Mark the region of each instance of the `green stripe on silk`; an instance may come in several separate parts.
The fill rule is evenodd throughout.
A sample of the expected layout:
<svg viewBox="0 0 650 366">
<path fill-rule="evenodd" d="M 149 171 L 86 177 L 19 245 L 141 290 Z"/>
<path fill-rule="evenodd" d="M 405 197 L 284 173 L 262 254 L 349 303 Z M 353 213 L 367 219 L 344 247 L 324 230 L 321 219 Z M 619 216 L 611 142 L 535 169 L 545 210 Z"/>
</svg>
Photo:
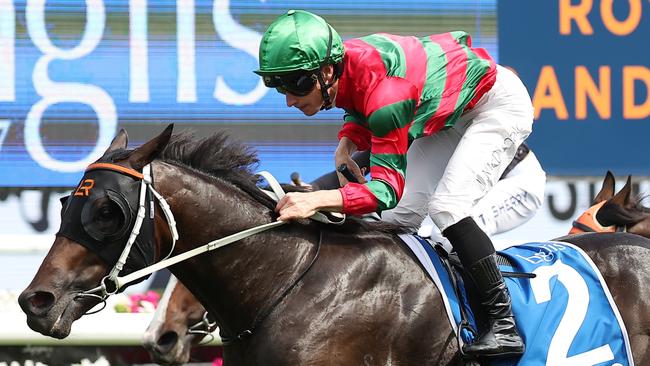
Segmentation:
<svg viewBox="0 0 650 366">
<path fill-rule="evenodd" d="M 474 97 L 476 93 L 476 88 L 483 77 L 489 69 L 490 66 L 489 61 L 483 59 L 479 57 L 467 47 L 463 47 L 463 49 L 467 55 L 467 65 L 465 79 L 457 100 L 454 112 L 446 118 L 445 125 L 447 127 L 453 125 L 463 112 L 465 107 Z"/>
<path fill-rule="evenodd" d="M 368 187 L 378 199 L 379 203 L 378 207 L 379 211 L 394 208 L 397 204 L 397 195 L 392 186 L 379 178 L 368 183 Z M 405 176 L 406 162 L 406 155 L 388 154 L 371 154 L 370 159 L 370 166 L 380 166 L 398 173 L 403 177 Z"/>
<path fill-rule="evenodd" d="M 370 159 L 370 166 L 379 166 L 387 168 L 390 170 L 394 170 L 404 177 L 407 164 L 406 161 L 406 154 L 403 155 L 399 154 L 371 154 Z"/>
<path fill-rule="evenodd" d="M 418 39 L 422 44 L 427 55 L 427 77 L 421 98 L 421 104 L 416 112 L 413 124 L 409 130 L 409 138 L 411 141 L 422 136 L 426 123 L 436 112 L 439 106 L 444 89 L 447 76 L 446 71 L 446 58 L 440 45 L 434 42 L 428 37 L 423 37 Z"/>
<path fill-rule="evenodd" d="M 365 184 L 375 196 L 378 201 L 378 211 L 381 211 L 393 208 L 397 205 L 397 197 L 394 191 L 390 185 L 380 180 L 374 180 Z"/>
<path fill-rule="evenodd" d="M 387 75 L 389 76 L 406 77 L 406 59 L 403 48 L 396 42 L 380 34 L 373 34 L 360 38 L 364 41 L 372 46 L 377 50 L 381 57 L 386 69 Z"/>
<path fill-rule="evenodd" d="M 367 127 L 366 119 L 364 115 L 363 114 L 353 110 L 349 111 L 346 110 L 346 112 L 344 116 L 344 121 L 347 122 L 353 122 L 362 126 Z"/>
<path fill-rule="evenodd" d="M 463 31 L 451 31 L 450 33 L 453 39 L 455 39 L 459 44 L 467 46 L 467 40 L 469 39 L 469 35 L 467 32 Z"/>
<path fill-rule="evenodd" d="M 383 137 L 395 130 L 407 126 L 412 120 L 415 111 L 416 101 L 412 99 L 407 99 L 387 105 L 373 112 L 368 119 L 368 125 L 374 136 Z"/>
</svg>

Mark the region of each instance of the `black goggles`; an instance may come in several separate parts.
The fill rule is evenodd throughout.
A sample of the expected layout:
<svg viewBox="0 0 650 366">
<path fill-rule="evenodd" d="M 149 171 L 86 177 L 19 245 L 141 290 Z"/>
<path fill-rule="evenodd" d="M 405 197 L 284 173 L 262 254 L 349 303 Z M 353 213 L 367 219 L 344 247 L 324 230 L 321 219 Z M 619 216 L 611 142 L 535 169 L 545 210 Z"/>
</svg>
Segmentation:
<svg viewBox="0 0 650 366">
<path fill-rule="evenodd" d="M 264 76 L 263 78 L 265 86 L 271 88 L 275 88 L 280 93 L 284 94 L 289 93 L 298 96 L 307 96 L 314 88 L 317 81 L 317 76 L 316 72 L 307 72 L 305 73 L 296 73 L 268 76 Z"/>
</svg>

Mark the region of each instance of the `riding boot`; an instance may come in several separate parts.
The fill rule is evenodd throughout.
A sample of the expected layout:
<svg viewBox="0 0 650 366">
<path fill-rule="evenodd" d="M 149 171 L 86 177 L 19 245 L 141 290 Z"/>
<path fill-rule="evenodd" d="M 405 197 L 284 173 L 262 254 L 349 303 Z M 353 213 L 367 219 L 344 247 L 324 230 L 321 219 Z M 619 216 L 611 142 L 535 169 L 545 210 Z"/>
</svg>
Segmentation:
<svg viewBox="0 0 650 366">
<path fill-rule="evenodd" d="M 463 346 L 463 352 L 468 355 L 490 357 L 494 357 L 523 354 L 525 345 L 517 330 L 511 306 L 511 298 L 500 271 L 497 266 L 493 244 L 487 235 L 482 231 L 470 216 L 444 230 L 443 234 L 447 237 L 458 254 L 462 264 L 467 270 L 478 291 L 481 301 L 487 316 L 488 328 L 472 343 Z"/>
</svg>

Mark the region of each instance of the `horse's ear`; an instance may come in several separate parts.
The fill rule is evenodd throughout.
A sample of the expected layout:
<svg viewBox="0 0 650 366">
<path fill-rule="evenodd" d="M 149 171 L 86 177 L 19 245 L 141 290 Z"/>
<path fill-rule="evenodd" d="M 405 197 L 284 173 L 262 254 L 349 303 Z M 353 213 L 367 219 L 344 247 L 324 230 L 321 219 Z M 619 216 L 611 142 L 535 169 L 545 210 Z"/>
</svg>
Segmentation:
<svg viewBox="0 0 650 366">
<path fill-rule="evenodd" d="M 120 149 L 126 149 L 126 148 L 128 144 L 128 137 L 127 133 L 124 129 L 120 129 L 120 130 L 114 138 L 105 153 L 106 153 Z"/>
<path fill-rule="evenodd" d="M 151 163 L 166 146 L 170 139 L 173 128 L 173 124 L 170 124 L 164 131 L 132 152 L 128 158 L 129 162 L 134 169 L 139 170 L 143 168 L 147 164 Z"/>
<path fill-rule="evenodd" d="M 622 206 L 626 205 L 629 201 L 630 200 L 632 184 L 631 183 L 631 176 L 628 176 L 626 183 L 622 189 L 611 199 L 611 202 Z"/>
<path fill-rule="evenodd" d="M 615 180 L 614 176 L 611 171 L 607 171 L 605 179 L 604 179 L 602 187 L 599 193 L 595 197 L 592 204 L 596 204 L 600 202 L 609 200 L 614 196 Z"/>
</svg>

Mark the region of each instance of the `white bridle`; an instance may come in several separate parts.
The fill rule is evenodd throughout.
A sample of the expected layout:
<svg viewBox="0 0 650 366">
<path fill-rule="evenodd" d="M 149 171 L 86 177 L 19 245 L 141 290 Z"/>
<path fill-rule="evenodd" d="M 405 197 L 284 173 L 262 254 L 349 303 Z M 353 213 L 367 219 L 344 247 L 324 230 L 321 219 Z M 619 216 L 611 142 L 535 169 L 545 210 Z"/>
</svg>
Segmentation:
<svg viewBox="0 0 650 366">
<path fill-rule="evenodd" d="M 250 228 L 214 241 L 175 256 L 170 256 L 179 237 L 174 216 L 168 203 L 153 187 L 150 163 L 143 168 L 143 178 L 141 184 L 139 199 L 139 206 L 136 220 L 128 240 L 118 260 L 106 277 L 102 278 L 99 286 L 76 295 L 75 298 L 82 297 L 94 297 L 104 303 L 103 307 L 88 314 L 95 313 L 102 310 L 106 305 L 105 301 L 111 295 L 115 294 L 125 285 L 163 269 L 203 253 L 211 251 L 225 246 L 258 233 L 286 224 L 286 221 L 276 221 Z M 122 269 L 139 234 L 145 215 L 145 198 L 148 189 L 157 200 L 164 214 L 172 236 L 172 243 L 170 251 L 161 261 L 133 272 L 120 278 L 119 273 Z M 269 172 L 263 171 L 258 173 L 268 182 L 273 192 L 263 191 L 271 197 L 278 201 L 286 194 L 276 179 Z M 311 219 L 330 224 L 342 224 L 345 220 L 345 215 L 332 215 L 338 219 L 333 221 L 318 211 Z M 152 199 L 149 204 L 155 204 Z"/>
</svg>

